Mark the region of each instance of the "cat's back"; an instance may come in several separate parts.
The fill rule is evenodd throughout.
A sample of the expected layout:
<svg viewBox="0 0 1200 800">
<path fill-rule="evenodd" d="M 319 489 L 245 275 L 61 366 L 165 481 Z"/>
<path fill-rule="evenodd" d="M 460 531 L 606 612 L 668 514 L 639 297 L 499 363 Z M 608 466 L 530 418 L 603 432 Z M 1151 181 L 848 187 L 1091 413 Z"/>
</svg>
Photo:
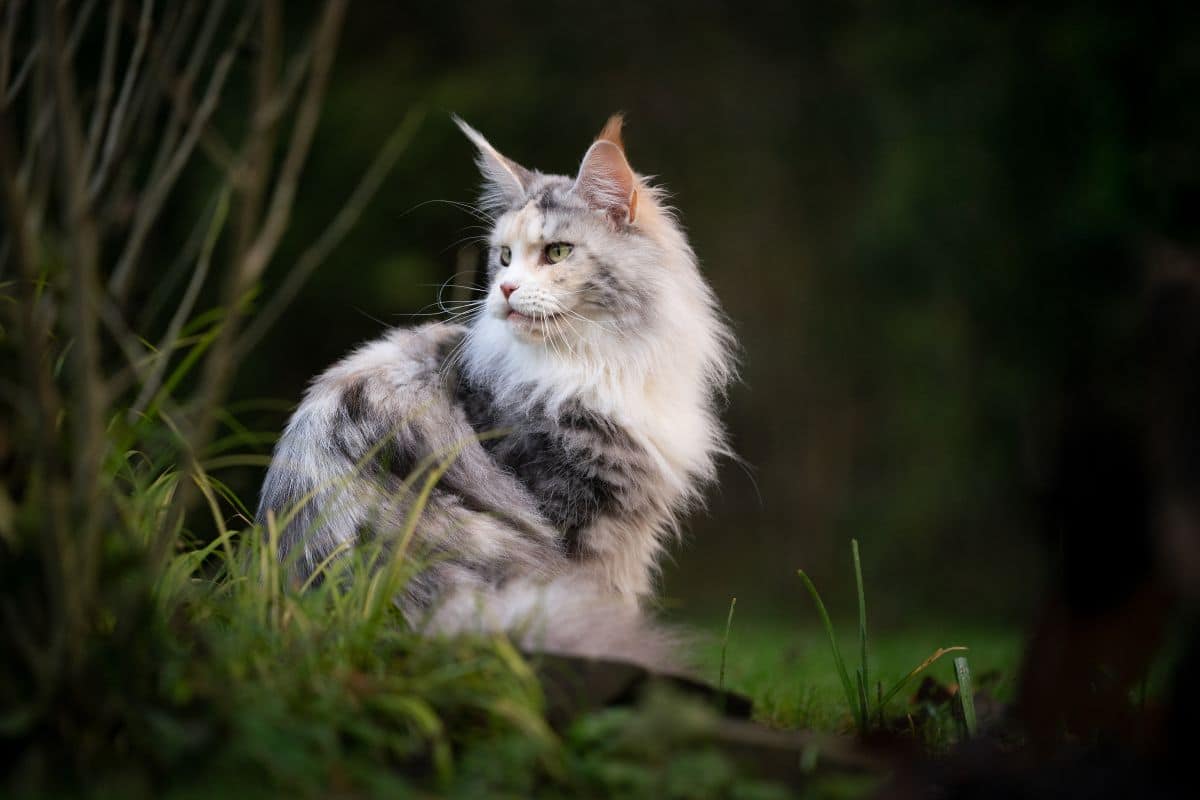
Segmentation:
<svg viewBox="0 0 1200 800">
<path fill-rule="evenodd" d="M 359 347 L 315 378 L 307 390 L 303 400 L 292 420 L 293 425 L 311 415 L 341 414 L 351 421 L 362 421 L 371 414 L 432 410 L 447 399 L 443 368 L 467 331 L 461 326 L 435 322 L 411 328 L 393 328 L 384 335 Z"/>
<path fill-rule="evenodd" d="M 369 521 L 364 510 L 372 501 L 363 494 L 392 488 L 435 454 L 447 451 L 472 432 L 455 403 L 443 368 L 466 332 L 461 326 L 433 323 L 411 328 L 394 328 L 379 338 L 361 346 L 314 379 L 279 440 L 263 486 L 258 515 L 264 521 L 269 510 L 290 521 L 282 539 L 282 551 L 304 542 L 307 566 L 312 566 L 313 557 L 352 537 L 355 528 Z"/>
</svg>

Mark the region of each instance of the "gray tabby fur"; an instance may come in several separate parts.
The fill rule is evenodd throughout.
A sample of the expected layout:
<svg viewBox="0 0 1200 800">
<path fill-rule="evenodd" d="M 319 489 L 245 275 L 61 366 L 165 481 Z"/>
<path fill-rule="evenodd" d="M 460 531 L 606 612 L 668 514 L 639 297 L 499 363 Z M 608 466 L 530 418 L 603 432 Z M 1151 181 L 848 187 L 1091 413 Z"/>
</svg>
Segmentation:
<svg viewBox="0 0 1200 800">
<path fill-rule="evenodd" d="M 478 148 L 485 187 L 481 210 L 491 224 L 487 293 L 467 326 L 437 323 L 393 331 L 357 350 L 313 381 L 277 447 L 261 494 L 259 520 L 300 507 L 282 532 L 279 555 L 302 581 L 339 550 L 371 536 L 390 543 L 405 526 L 429 468 L 442 460 L 448 464 L 418 519 L 409 552 L 425 565 L 396 600 L 410 621 L 434 632 L 508 630 L 527 646 L 582 655 L 618 657 L 656 667 L 671 663 L 671 639 L 644 619 L 642 609 L 651 597 L 659 558 L 682 513 L 700 500 L 699 489 L 714 476 L 714 458 L 727 451 L 715 406 L 732 373 L 732 338 L 681 229 L 657 189 L 627 166 L 615 117 L 589 150 L 575 179 L 526 170 L 498 153 L 477 132 L 458 122 Z M 569 242 L 573 249 L 560 263 L 548 263 L 547 243 Z M 501 247 L 512 253 L 510 263 L 501 264 Z"/>
</svg>

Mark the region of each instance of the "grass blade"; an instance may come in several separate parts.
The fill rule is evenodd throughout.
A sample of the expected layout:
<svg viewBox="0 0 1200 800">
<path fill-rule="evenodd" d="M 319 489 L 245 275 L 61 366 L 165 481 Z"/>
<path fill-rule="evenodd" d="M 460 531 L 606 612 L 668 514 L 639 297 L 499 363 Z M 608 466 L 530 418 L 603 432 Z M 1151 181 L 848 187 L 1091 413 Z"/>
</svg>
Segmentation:
<svg viewBox="0 0 1200 800">
<path fill-rule="evenodd" d="M 837 643 L 833 626 L 825 606 L 814 584 L 803 570 L 798 570 L 798 574 L 812 598 L 827 634 L 837 670 L 842 684 L 848 706 L 852 717 L 861 730 L 862 715 L 856 700 L 856 694 L 848 674 Z"/>
<path fill-rule="evenodd" d="M 737 598 L 736 596 L 731 599 L 724 636 L 722 641 L 720 663 L 718 689 L 723 691 L 725 683 L 726 661 L 727 647 Z"/>
<path fill-rule="evenodd" d="M 852 558 L 856 583 L 859 621 L 860 657 L 860 692 L 861 712 L 864 723 L 869 717 L 868 688 L 870 684 L 868 666 L 868 643 L 864 584 L 862 574 L 859 546 L 857 539 L 853 539 L 851 543 L 852 547 Z"/>
<path fill-rule="evenodd" d="M 940 648 L 932 654 L 892 687 L 880 702 L 880 713 L 885 705 L 909 683 L 913 678 L 946 655 L 953 652 L 966 652 L 968 648 L 964 646 L 954 646 L 947 648 Z"/>
<path fill-rule="evenodd" d="M 967 657 L 956 657 L 953 662 L 959 688 L 958 695 L 961 705 L 968 738 L 976 738 L 978 726 L 973 694 L 973 686 Z"/>
</svg>

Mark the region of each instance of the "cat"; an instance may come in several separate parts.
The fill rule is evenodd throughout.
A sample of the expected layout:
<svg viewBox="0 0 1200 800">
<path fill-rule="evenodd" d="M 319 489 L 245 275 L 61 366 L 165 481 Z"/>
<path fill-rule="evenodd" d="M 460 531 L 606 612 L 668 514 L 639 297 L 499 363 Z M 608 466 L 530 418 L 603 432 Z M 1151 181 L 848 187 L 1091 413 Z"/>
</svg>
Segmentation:
<svg viewBox="0 0 1200 800">
<path fill-rule="evenodd" d="M 717 410 L 735 370 L 735 339 L 663 190 L 629 167 L 622 139 L 623 117 L 614 114 L 585 153 L 576 177 L 542 174 L 501 155 L 483 136 L 457 117 L 453 119 L 475 147 L 484 187 L 476 211 L 489 225 L 486 292 L 465 325 L 438 322 L 392 331 L 357 350 L 314 380 L 278 442 L 261 494 L 258 517 L 285 520 L 278 554 L 301 582 L 367 535 L 393 543 L 398 531 L 413 530 L 405 550 L 425 563 L 396 600 L 407 619 L 433 632 L 519 631 L 523 645 L 543 650 L 619 658 L 657 667 L 673 659 L 670 642 L 644 618 L 663 550 L 729 450 Z M 417 500 L 426 481 L 433 486 L 423 505 Z"/>
</svg>

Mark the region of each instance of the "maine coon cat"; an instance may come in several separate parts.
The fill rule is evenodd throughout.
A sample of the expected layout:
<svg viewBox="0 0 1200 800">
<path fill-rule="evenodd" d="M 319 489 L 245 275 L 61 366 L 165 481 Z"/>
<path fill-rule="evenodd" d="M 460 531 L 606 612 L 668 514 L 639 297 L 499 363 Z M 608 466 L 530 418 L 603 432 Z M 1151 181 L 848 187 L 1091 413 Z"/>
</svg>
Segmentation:
<svg viewBox="0 0 1200 800">
<path fill-rule="evenodd" d="M 337 553 L 366 536 L 391 541 L 405 526 L 429 471 L 443 468 L 404 551 L 426 564 L 396 600 L 410 622 L 438 632 L 504 629 L 517 632 L 527 646 L 660 664 L 670 656 L 641 614 L 653 592 L 657 563 L 682 514 L 699 501 L 701 488 L 714 477 L 714 458 L 727 451 L 715 407 L 732 373 L 732 337 L 677 218 L 664 203 L 664 192 L 631 169 L 623 149 L 621 116 L 613 116 L 587 151 L 574 178 L 522 168 L 456 117 L 459 126 L 476 147 L 485 187 L 478 210 L 490 227 L 486 294 L 467 325 L 436 323 L 392 331 L 354 352 L 313 381 L 277 446 L 262 492 L 258 517 L 295 510 L 282 533 L 279 555 L 302 580 Z"/>
</svg>

